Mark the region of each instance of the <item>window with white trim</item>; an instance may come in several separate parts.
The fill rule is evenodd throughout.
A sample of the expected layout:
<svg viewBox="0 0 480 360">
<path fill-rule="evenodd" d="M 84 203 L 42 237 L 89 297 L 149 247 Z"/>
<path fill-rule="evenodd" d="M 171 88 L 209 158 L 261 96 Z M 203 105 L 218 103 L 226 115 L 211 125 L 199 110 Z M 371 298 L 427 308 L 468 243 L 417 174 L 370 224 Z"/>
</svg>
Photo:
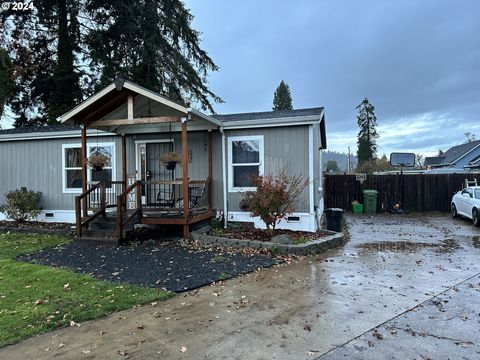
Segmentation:
<svg viewBox="0 0 480 360">
<path fill-rule="evenodd" d="M 251 180 L 251 175 L 263 175 L 264 149 L 264 141 L 263 136 L 259 135 L 260 136 L 248 136 L 228 137 L 228 160 L 229 164 L 228 168 L 229 172 L 229 191 L 234 192 L 256 190 L 252 185 Z"/>
<path fill-rule="evenodd" d="M 66 193 L 77 193 L 82 191 L 82 176 L 81 153 L 81 144 L 62 144 L 62 162 L 63 192 Z M 95 154 L 102 154 L 110 157 L 109 163 L 100 170 L 95 169 L 89 166 L 87 169 L 87 182 L 104 181 L 115 181 L 115 143 L 111 142 L 109 143 L 87 144 L 87 156 Z"/>
</svg>

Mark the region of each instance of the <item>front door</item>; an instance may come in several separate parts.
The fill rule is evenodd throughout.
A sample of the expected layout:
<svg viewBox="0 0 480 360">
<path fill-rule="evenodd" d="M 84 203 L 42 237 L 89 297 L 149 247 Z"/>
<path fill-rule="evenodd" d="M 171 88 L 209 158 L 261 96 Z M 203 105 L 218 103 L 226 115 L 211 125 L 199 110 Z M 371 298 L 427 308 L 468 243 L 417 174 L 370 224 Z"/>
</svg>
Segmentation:
<svg viewBox="0 0 480 360">
<path fill-rule="evenodd" d="M 172 151 L 172 143 L 158 142 L 154 142 L 150 143 L 145 143 L 139 144 L 139 179 L 149 181 L 170 180 L 174 180 L 174 171 L 167 170 L 165 166 L 160 163 L 160 156 L 164 154 Z M 142 191 L 142 203 L 148 206 L 156 206 L 158 194 L 162 187 L 160 184 L 148 184 L 143 186 Z"/>
</svg>

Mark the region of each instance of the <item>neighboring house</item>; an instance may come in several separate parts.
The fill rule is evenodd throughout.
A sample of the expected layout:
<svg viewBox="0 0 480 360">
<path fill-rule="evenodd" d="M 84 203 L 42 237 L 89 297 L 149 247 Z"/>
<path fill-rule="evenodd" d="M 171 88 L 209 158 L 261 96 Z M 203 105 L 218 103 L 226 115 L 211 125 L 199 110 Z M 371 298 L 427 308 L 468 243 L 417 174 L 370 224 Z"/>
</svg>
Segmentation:
<svg viewBox="0 0 480 360">
<path fill-rule="evenodd" d="M 249 177 L 253 174 L 270 174 L 286 167 L 291 174 L 302 174 L 312 181 L 303 192 L 293 214 L 279 224 L 280 228 L 316 231 L 323 210 L 322 173 L 321 150 L 326 148 L 325 117 L 323 107 L 296 110 L 209 116 L 183 106 L 128 81 L 113 83 L 86 100 L 59 119 L 64 125 L 0 130 L 0 204 L 5 202 L 5 193 L 23 186 L 42 193 L 41 205 L 44 210 L 37 219 L 47 221 L 77 222 L 77 236 L 84 234 L 93 218 L 110 211 L 117 216 L 117 238 L 121 239 L 127 223 L 183 225 L 185 237 L 189 236 L 189 225 L 212 217 L 225 215 L 227 221 L 254 222 L 257 227 L 264 226 L 258 217 L 253 219 L 241 203 L 243 191 L 252 190 Z M 159 156 L 173 150 L 182 155 L 185 166 L 170 171 L 160 164 Z M 101 171 L 97 171 L 88 166 L 86 158 L 97 151 L 109 155 L 112 161 Z"/>
<path fill-rule="evenodd" d="M 433 157 L 426 157 L 424 165 L 425 166 L 431 169 L 446 169 L 462 171 L 472 170 L 476 170 L 480 169 L 480 140 L 455 146 L 449 149 L 441 155 Z"/>
</svg>

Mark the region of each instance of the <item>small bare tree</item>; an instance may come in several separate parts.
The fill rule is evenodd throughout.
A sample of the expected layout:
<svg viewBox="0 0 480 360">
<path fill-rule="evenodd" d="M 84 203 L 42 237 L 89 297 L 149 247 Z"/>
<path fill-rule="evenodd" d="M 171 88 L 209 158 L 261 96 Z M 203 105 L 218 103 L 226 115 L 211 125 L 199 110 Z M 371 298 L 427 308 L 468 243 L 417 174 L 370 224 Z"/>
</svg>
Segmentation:
<svg viewBox="0 0 480 360">
<path fill-rule="evenodd" d="M 466 138 L 465 143 L 468 143 L 473 142 L 477 140 L 476 137 L 476 135 L 470 132 L 468 132 L 464 133 L 464 134 Z"/>
<path fill-rule="evenodd" d="M 255 175 L 251 177 L 252 185 L 256 187 L 256 191 L 249 191 L 244 194 L 244 198 L 245 202 L 253 216 L 259 216 L 265 224 L 268 230 L 273 233 L 277 224 L 289 214 L 293 212 L 295 204 L 302 192 L 309 183 L 309 180 L 302 175 L 288 175 L 286 168 L 273 175 L 259 176 Z"/>
</svg>

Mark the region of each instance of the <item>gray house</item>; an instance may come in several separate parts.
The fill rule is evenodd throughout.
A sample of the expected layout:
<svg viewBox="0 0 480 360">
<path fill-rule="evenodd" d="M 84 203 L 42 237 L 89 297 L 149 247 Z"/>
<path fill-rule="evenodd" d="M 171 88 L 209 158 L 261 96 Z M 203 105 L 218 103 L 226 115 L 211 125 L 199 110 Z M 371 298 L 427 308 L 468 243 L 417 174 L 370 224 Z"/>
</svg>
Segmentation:
<svg viewBox="0 0 480 360">
<path fill-rule="evenodd" d="M 112 223 L 110 235 L 105 234 L 105 240 L 120 241 L 127 230 L 135 224 L 170 224 L 183 225 L 185 238 L 189 236 L 189 224 L 222 215 L 227 221 L 252 222 L 258 227 L 264 226 L 260 219 L 252 216 L 242 203 L 242 192 L 252 190 L 250 174 L 270 174 L 286 167 L 291 174 L 301 174 L 310 179 L 310 184 L 303 192 L 294 212 L 279 224 L 279 228 L 310 231 L 316 231 L 323 208 L 321 150 L 326 148 L 325 116 L 323 107 L 288 111 L 264 112 L 210 116 L 186 107 L 130 82 L 121 80 L 111 84 L 86 100 L 59 119 L 64 125 L 0 130 L 0 203 L 4 202 L 6 192 L 25 186 L 29 189 L 42 192 L 42 212 L 38 220 L 77 223 L 77 237 L 89 238 L 92 224 L 104 221 Z M 182 164 L 165 166 L 160 163 L 160 156 L 172 152 L 181 154 Z M 105 154 L 109 160 L 100 170 L 88 164 L 90 155 Z"/>
<path fill-rule="evenodd" d="M 480 170 L 480 140 L 471 142 L 455 146 L 449 149 L 441 155 L 433 157 L 426 157 L 424 165 L 432 169 L 448 169 L 461 171 L 476 170 Z"/>
</svg>

